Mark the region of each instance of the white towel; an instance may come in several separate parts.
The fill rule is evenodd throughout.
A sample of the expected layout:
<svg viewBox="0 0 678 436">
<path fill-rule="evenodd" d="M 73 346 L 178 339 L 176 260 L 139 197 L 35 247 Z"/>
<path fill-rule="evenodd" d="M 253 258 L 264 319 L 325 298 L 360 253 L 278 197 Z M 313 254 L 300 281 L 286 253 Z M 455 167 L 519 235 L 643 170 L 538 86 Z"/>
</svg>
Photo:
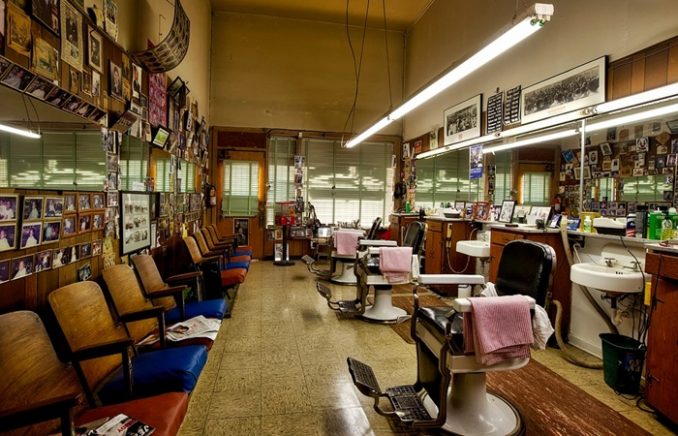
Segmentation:
<svg viewBox="0 0 678 436">
<path fill-rule="evenodd" d="M 497 297 L 498 295 L 495 286 L 492 282 L 487 282 L 484 287 L 482 291 L 480 292 L 480 296 L 485 297 Z"/>
<path fill-rule="evenodd" d="M 531 346 L 535 349 L 542 350 L 546 348 L 547 341 L 554 332 L 554 331 L 547 313 L 544 308 L 536 304 L 534 310 L 534 315 L 532 319 L 534 342 Z"/>
</svg>

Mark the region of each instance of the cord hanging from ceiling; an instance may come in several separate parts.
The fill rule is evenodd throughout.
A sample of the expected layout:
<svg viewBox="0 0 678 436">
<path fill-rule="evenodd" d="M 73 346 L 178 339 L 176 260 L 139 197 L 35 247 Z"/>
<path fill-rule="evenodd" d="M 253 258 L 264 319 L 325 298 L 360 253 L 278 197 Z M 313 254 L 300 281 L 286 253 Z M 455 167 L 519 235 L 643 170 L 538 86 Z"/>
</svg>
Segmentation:
<svg viewBox="0 0 678 436">
<path fill-rule="evenodd" d="M 389 103 L 389 112 L 393 109 L 392 88 L 391 79 L 390 60 L 388 38 L 387 18 L 385 0 L 382 0 L 383 19 L 383 23 L 384 37 L 386 58 L 387 76 L 388 89 Z"/>
<path fill-rule="evenodd" d="M 349 14 L 350 0 L 346 0 L 345 26 L 347 39 L 353 62 L 355 81 L 355 85 L 353 101 L 342 130 L 345 133 L 350 122 L 350 132 L 353 132 L 353 128 L 355 119 L 357 104 L 359 90 L 360 80 L 366 35 L 368 16 L 370 4 L 370 0 L 367 0 L 367 4 L 365 14 L 363 25 L 363 31 L 359 58 L 356 60 L 356 54 L 353 45 L 350 33 L 349 20 Z M 342 136 L 342 143 L 344 142 Z"/>
</svg>

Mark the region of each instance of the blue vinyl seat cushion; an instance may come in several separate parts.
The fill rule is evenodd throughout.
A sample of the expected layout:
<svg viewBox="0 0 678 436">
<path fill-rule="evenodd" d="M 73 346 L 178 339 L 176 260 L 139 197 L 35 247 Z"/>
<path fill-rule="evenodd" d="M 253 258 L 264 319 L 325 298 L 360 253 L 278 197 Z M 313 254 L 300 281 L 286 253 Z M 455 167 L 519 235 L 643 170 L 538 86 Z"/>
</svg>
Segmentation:
<svg viewBox="0 0 678 436">
<path fill-rule="evenodd" d="M 228 262 L 230 263 L 226 263 L 223 269 L 227 270 L 234 269 L 243 269 L 248 270 L 249 268 L 249 263 L 247 262 Z"/>
<path fill-rule="evenodd" d="M 223 299 L 210 299 L 210 300 L 187 302 L 185 306 L 186 320 L 200 315 L 209 318 L 223 319 L 228 308 L 227 302 Z M 182 321 L 179 308 L 176 307 L 165 313 L 165 319 L 167 326 Z"/>
<path fill-rule="evenodd" d="M 253 250 L 246 248 L 236 248 L 234 251 L 234 255 L 237 256 L 246 255 L 251 257 L 253 253 Z"/>
<path fill-rule="evenodd" d="M 207 360 L 207 351 L 205 346 L 191 346 L 169 348 L 141 354 L 132 359 L 133 394 L 135 398 L 146 397 L 168 392 L 191 392 L 194 388 L 201 372 Z M 104 404 L 110 404 L 128 400 L 122 368 L 120 368 L 111 379 L 99 392 L 99 397 Z"/>
</svg>

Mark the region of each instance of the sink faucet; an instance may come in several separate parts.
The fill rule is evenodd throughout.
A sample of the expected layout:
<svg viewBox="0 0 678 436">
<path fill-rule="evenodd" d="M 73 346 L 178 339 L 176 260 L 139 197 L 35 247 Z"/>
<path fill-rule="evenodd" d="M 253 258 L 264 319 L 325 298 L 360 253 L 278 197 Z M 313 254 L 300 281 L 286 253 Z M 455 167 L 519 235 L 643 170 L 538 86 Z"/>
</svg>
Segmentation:
<svg viewBox="0 0 678 436">
<path fill-rule="evenodd" d="M 611 257 L 605 257 L 604 260 L 607 267 L 613 267 L 616 263 L 616 259 Z"/>
<path fill-rule="evenodd" d="M 624 269 L 628 269 L 634 272 L 642 271 L 641 270 L 641 266 L 642 268 L 641 262 L 633 260 L 635 261 L 632 261 L 630 266 L 625 266 L 621 267 Z"/>
</svg>

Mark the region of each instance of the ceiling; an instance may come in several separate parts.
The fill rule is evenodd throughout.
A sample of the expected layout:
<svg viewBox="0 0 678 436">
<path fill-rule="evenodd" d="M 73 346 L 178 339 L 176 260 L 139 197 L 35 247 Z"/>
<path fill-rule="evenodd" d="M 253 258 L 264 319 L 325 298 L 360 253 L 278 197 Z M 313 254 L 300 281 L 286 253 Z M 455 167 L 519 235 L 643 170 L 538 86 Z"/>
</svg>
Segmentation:
<svg viewBox="0 0 678 436">
<path fill-rule="evenodd" d="M 383 28 L 383 6 L 385 3 L 387 19 L 386 25 L 388 29 L 403 31 L 412 26 L 423 14 L 435 0 L 271 0 L 210 0 L 214 11 L 223 11 L 274 16 L 344 24 L 346 20 L 346 9 L 348 5 L 349 24 L 362 26 L 364 21 L 366 8 L 369 3 L 368 26 L 374 28 Z"/>
</svg>

